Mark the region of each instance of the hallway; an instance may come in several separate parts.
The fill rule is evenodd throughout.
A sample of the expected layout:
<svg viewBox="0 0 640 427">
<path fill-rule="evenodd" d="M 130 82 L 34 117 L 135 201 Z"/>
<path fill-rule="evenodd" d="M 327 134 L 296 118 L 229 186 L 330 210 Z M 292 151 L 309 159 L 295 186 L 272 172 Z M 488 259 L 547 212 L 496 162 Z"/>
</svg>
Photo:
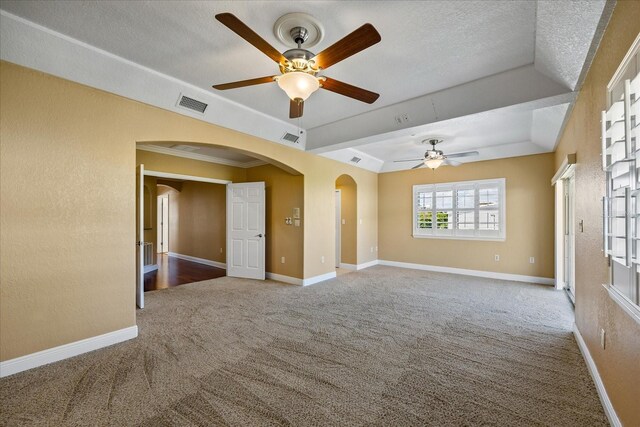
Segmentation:
<svg viewBox="0 0 640 427">
<path fill-rule="evenodd" d="M 149 291 L 168 288 L 190 283 L 222 277 L 226 276 L 226 271 L 223 269 L 174 257 L 171 257 L 166 254 L 158 254 L 158 270 L 144 274 L 144 292 Z"/>
</svg>

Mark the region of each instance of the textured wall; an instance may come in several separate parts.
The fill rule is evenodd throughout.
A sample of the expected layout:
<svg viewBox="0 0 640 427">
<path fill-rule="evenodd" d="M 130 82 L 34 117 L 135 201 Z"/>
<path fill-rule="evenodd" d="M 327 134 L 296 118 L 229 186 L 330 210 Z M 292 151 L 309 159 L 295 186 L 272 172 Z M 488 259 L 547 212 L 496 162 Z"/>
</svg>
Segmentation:
<svg viewBox="0 0 640 427">
<path fill-rule="evenodd" d="M 472 163 L 456 167 L 441 167 L 434 172 L 425 168 L 414 170 L 379 174 L 379 217 L 380 259 L 413 263 L 552 278 L 554 274 L 554 237 L 553 233 L 554 193 L 550 182 L 553 175 L 554 155 L 546 154 Z M 485 179 L 506 178 L 506 220 L 507 226 L 506 241 L 492 241 L 412 238 L 412 185 Z M 500 262 L 494 260 L 494 254 L 500 254 Z M 535 256 L 535 264 L 530 264 L 528 259 Z"/>
<path fill-rule="evenodd" d="M 134 325 L 135 321 L 135 188 L 136 142 L 161 141 L 196 142 L 238 148 L 289 166 L 304 175 L 303 278 L 334 272 L 335 245 L 334 196 L 336 177 L 346 173 L 353 177 L 358 184 L 358 216 L 364 220 L 358 227 L 358 264 L 376 259 L 369 249 L 377 245 L 377 174 L 163 110 L 2 61 L 0 65 L 0 122 L 2 133 L 0 173 L 2 200 L 0 207 L 0 249 L 2 256 L 0 267 L 0 359 L 5 360 Z M 152 170 L 153 152 L 143 162 Z M 198 174 L 174 170 L 169 171 L 179 173 Z"/>
<path fill-rule="evenodd" d="M 350 176 L 342 175 L 336 181 L 336 189 L 341 190 L 341 217 L 344 222 L 341 226 L 341 263 L 357 265 L 357 226 L 358 222 L 357 213 L 357 186 L 354 180 Z"/>
<path fill-rule="evenodd" d="M 556 152 L 555 163 L 557 169 L 568 153 L 577 153 L 576 178 L 576 220 L 584 220 L 584 232 L 576 232 L 576 323 L 597 366 L 610 398 L 620 419 L 625 426 L 640 426 L 640 412 L 638 405 L 640 396 L 640 326 L 627 315 L 608 295 L 602 284 L 609 282 L 609 268 L 602 252 L 602 216 L 601 199 L 605 192 L 605 176 L 601 166 L 600 112 L 606 108 L 606 86 L 634 40 L 640 31 L 640 1 L 618 1 L 560 141 Z M 606 351 L 599 346 L 599 335 L 601 327 L 608 333 Z"/>
<path fill-rule="evenodd" d="M 266 190 L 266 236 L 265 255 L 266 271 L 291 277 L 303 278 L 304 244 L 304 227 L 306 221 L 304 207 L 304 177 L 300 175 L 292 175 L 276 167 L 269 165 L 266 165 L 247 169 L 247 182 L 265 182 Z M 285 217 L 293 217 L 293 207 L 300 208 L 301 223 L 300 227 L 285 224 Z M 281 257 L 285 257 L 285 264 L 281 262 Z"/>
</svg>

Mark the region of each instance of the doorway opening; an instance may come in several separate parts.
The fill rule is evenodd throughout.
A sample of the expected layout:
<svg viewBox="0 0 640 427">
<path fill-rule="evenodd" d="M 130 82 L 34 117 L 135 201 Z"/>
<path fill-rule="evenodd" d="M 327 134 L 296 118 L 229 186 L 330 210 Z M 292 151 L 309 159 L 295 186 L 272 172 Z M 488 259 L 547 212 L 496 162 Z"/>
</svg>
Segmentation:
<svg viewBox="0 0 640 427">
<path fill-rule="evenodd" d="M 348 175 L 342 175 L 335 181 L 335 197 L 336 255 L 335 263 L 339 273 L 343 273 L 345 269 L 349 271 L 357 270 L 357 234 L 358 230 L 357 207 L 357 185 L 354 179 Z"/>
<path fill-rule="evenodd" d="M 575 208 L 575 168 L 576 158 L 575 154 L 569 154 L 552 181 L 555 188 L 555 265 L 556 289 L 565 289 L 571 301 L 575 303 L 575 235 L 576 231 Z"/>
</svg>

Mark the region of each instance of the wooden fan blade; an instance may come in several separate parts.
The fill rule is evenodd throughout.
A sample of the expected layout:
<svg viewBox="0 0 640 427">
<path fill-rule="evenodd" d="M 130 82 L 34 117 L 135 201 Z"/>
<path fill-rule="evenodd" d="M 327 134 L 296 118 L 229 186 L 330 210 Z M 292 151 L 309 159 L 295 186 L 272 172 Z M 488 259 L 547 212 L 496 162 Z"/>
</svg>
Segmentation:
<svg viewBox="0 0 640 427">
<path fill-rule="evenodd" d="M 215 89 L 220 90 L 226 90 L 255 85 L 274 82 L 274 76 L 267 76 L 263 77 L 234 82 L 216 85 L 211 86 Z"/>
<path fill-rule="evenodd" d="M 477 151 L 469 151 L 471 152 L 466 152 L 451 154 L 447 154 L 446 157 L 449 158 L 454 158 L 467 157 L 476 156 L 480 153 Z"/>
<path fill-rule="evenodd" d="M 443 163 L 443 165 L 455 166 L 459 166 L 463 163 L 452 160 L 446 159 Z"/>
<path fill-rule="evenodd" d="M 318 67 L 325 69 L 381 41 L 381 36 L 373 26 L 367 23 L 324 50 L 317 55 L 312 59 Z"/>
<path fill-rule="evenodd" d="M 370 104 L 376 101 L 380 95 L 376 93 L 345 83 L 326 77 L 320 79 L 321 87 L 324 89 L 361 101 Z"/>
<path fill-rule="evenodd" d="M 420 159 L 410 159 L 396 160 L 393 162 L 408 162 L 423 161 L 424 159 L 422 158 Z"/>
<path fill-rule="evenodd" d="M 424 164 L 426 163 L 422 162 L 420 163 L 410 169 L 415 169 L 419 168 L 426 165 Z"/>
<path fill-rule="evenodd" d="M 222 13 L 215 15 L 215 18 L 230 29 L 269 57 L 275 62 L 280 64 L 287 61 L 285 57 L 278 51 L 234 15 L 230 13 Z"/>
<path fill-rule="evenodd" d="M 297 118 L 302 117 L 303 114 L 304 102 L 302 99 L 298 98 L 290 101 L 290 118 Z"/>
</svg>

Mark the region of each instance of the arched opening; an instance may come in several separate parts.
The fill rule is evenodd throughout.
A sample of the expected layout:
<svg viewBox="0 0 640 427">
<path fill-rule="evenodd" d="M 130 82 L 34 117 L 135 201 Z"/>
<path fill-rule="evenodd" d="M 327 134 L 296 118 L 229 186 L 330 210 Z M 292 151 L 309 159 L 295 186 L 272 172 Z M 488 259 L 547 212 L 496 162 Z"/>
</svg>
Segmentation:
<svg viewBox="0 0 640 427">
<path fill-rule="evenodd" d="M 336 267 L 352 270 L 357 269 L 357 231 L 358 227 L 357 220 L 357 185 L 355 181 L 351 176 L 345 174 L 338 177 L 335 182 L 336 212 Z"/>
<path fill-rule="evenodd" d="M 226 184 L 265 182 L 265 257 L 264 261 L 266 277 L 285 281 L 298 282 L 304 278 L 304 177 L 299 171 L 280 162 L 259 154 L 220 145 L 189 142 L 166 141 L 137 143 L 136 163 L 145 165 L 145 184 L 157 189 L 154 196 L 168 198 L 169 249 L 164 248 L 159 218 L 162 214 L 161 200 L 155 205 L 151 223 L 157 225 L 149 233 L 145 230 L 144 239 L 153 242 L 158 249 L 164 249 L 165 255 L 157 258 L 179 258 L 193 262 L 207 263 L 212 266 L 226 268 L 230 250 L 227 246 L 226 212 Z M 197 208 L 206 205 L 208 212 L 215 210 L 215 214 L 209 217 L 209 223 L 197 222 L 201 215 L 196 212 Z M 218 194 L 215 203 L 203 197 L 205 191 Z M 180 237 L 188 234 L 185 240 Z M 187 204 L 187 196 L 191 197 Z"/>
</svg>

